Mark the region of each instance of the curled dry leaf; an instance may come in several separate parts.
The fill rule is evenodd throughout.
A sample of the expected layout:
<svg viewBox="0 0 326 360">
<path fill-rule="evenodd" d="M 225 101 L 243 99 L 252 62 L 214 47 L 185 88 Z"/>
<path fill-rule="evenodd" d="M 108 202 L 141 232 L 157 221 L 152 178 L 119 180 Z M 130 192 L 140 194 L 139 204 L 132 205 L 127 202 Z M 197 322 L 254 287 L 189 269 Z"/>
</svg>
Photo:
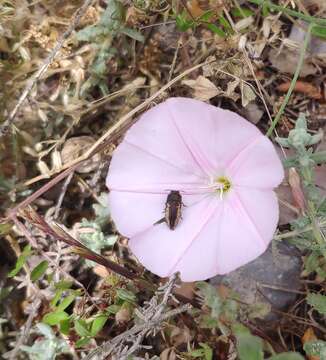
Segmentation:
<svg viewBox="0 0 326 360">
<path fill-rule="evenodd" d="M 322 97 L 321 91 L 319 88 L 308 82 L 302 81 L 297 81 L 294 88 L 294 91 L 302 93 L 313 99 L 314 99 L 318 100 L 323 98 Z M 291 84 L 290 80 L 286 82 L 281 84 L 276 89 L 282 92 L 287 92 L 289 89 Z"/>
<path fill-rule="evenodd" d="M 127 307 L 121 307 L 121 308 L 115 315 L 115 319 L 118 324 L 127 323 L 131 318 L 131 313 L 129 308 Z"/>
<path fill-rule="evenodd" d="M 70 138 L 65 142 L 61 151 L 61 158 L 63 164 L 67 164 L 85 153 L 85 151 L 89 149 L 95 142 L 93 138 L 89 136 L 80 136 L 78 137 Z M 93 171 L 98 168 L 101 160 L 101 155 L 97 153 L 91 159 L 87 160 L 77 167 L 76 171 L 80 173 L 88 173 Z"/>
<path fill-rule="evenodd" d="M 194 90 L 194 97 L 199 100 L 206 101 L 218 95 L 220 92 L 216 86 L 208 79 L 201 75 L 195 80 L 185 80 L 181 83 L 187 86 L 188 86 Z"/>
<path fill-rule="evenodd" d="M 290 168 L 289 171 L 289 182 L 291 189 L 293 197 L 295 203 L 297 208 L 301 211 L 302 215 L 305 211 L 305 197 L 303 192 L 299 175 L 296 170 L 295 168 Z"/>
<path fill-rule="evenodd" d="M 274 67 L 282 73 L 294 74 L 296 69 L 299 56 L 299 49 L 291 49 L 284 47 L 281 52 L 277 49 L 272 49 L 269 54 L 269 59 L 273 67 Z M 309 75 L 315 75 L 317 72 L 317 70 L 309 58 L 306 58 L 304 63 L 301 69 L 300 76 L 305 77 Z"/>
<path fill-rule="evenodd" d="M 171 344 L 172 342 L 173 346 L 177 347 L 183 344 L 187 344 L 189 342 L 193 339 L 193 335 L 191 333 L 189 328 L 185 326 L 181 328 L 176 326 L 173 326 L 170 336 Z"/>
<path fill-rule="evenodd" d="M 175 360 L 176 358 L 176 354 L 173 348 L 166 348 L 160 355 L 160 360 Z"/>
<path fill-rule="evenodd" d="M 302 344 L 304 345 L 309 342 L 313 341 L 318 340 L 314 332 L 313 328 L 309 327 L 305 332 L 301 340 L 302 340 Z M 311 355 L 306 357 L 308 358 L 306 359 L 311 360 L 320 360 L 320 358 L 319 356 L 315 356 Z"/>
</svg>

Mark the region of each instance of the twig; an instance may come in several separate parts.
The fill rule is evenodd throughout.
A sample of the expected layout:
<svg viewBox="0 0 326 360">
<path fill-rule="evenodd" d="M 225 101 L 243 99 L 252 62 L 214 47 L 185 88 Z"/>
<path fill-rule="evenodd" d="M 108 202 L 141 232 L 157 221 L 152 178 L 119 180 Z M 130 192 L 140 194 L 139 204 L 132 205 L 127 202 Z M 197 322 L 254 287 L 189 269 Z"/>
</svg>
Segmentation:
<svg viewBox="0 0 326 360">
<path fill-rule="evenodd" d="M 28 338 L 28 335 L 32 326 L 32 323 L 35 316 L 41 304 L 41 301 L 42 300 L 38 299 L 32 303 L 32 308 L 30 313 L 25 324 L 21 334 L 15 345 L 14 349 L 8 353 L 3 355 L 4 358 L 9 358 L 9 360 L 15 360 L 17 359 L 17 355 L 20 350 L 20 348 Z"/>
<path fill-rule="evenodd" d="M 61 241 L 71 246 L 73 252 L 85 258 L 96 262 L 104 266 L 114 272 L 129 279 L 133 279 L 137 278 L 137 274 L 132 273 L 124 267 L 106 258 L 101 255 L 96 253 L 89 249 L 82 243 L 75 239 L 62 228 L 60 224 L 54 222 L 50 225 L 46 222 L 44 218 L 38 214 L 35 210 L 30 207 L 21 212 L 21 214 L 26 220 L 46 234 L 59 241 Z"/>
<path fill-rule="evenodd" d="M 91 296 L 88 292 L 84 285 L 76 279 L 71 275 L 65 271 L 53 261 L 53 259 L 45 253 L 42 253 L 42 254 L 46 260 L 50 263 L 63 275 L 67 278 L 72 280 L 75 284 L 83 289 L 84 293 L 91 302 L 96 306 L 97 306 L 93 301 Z M 15 217 L 13 220 L 18 229 L 19 229 L 26 238 L 30 243 L 32 247 L 41 252 L 41 250 L 39 246 L 34 238 L 23 223 Z M 36 285 L 32 283 L 31 283 L 34 287 Z"/>
<path fill-rule="evenodd" d="M 45 72 L 49 66 L 55 58 L 57 54 L 64 44 L 66 40 L 71 34 L 74 30 L 92 2 L 94 0 L 85 0 L 83 4 L 75 13 L 68 28 L 62 35 L 48 56 L 45 60 L 42 65 L 31 77 L 28 81 L 16 105 L 4 123 L 0 127 L 0 138 L 2 137 L 9 131 L 10 127 L 14 121 L 19 110 L 32 90 L 34 86 L 40 78 Z"/>
<path fill-rule="evenodd" d="M 74 174 L 74 172 L 71 172 L 67 177 L 62 187 L 58 201 L 55 207 L 55 211 L 53 217 L 55 220 L 58 218 L 61 207 L 65 194 L 70 183 Z"/>
<path fill-rule="evenodd" d="M 192 305 L 186 304 L 176 309 L 164 313 L 169 297 L 172 296 L 172 292 L 177 280 L 177 276 L 173 275 L 163 287 L 159 288 L 152 298 L 143 309 L 142 312 L 137 311 L 143 323 L 138 325 L 134 325 L 132 328 L 117 336 L 110 341 L 105 343 L 91 352 L 84 360 L 92 360 L 96 355 L 96 359 L 101 360 L 106 358 L 110 354 L 112 359 L 124 360 L 141 347 L 141 343 L 143 339 L 149 331 L 155 331 L 163 321 L 180 313 L 190 310 Z M 160 303 L 158 299 L 163 292 L 163 297 Z"/>
<path fill-rule="evenodd" d="M 305 55 L 309 42 L 312 29 L 315 25 L 311 23 L 308 28 L 307 32 L 305 36 L 304 42 L 300 51 L 300 54 L 297 66 L 289 88 L 287 93 L 284 99 L 278 112 L 273 121 L 266 134 L 269 137 L 272 133 L 281 117 L 282 116 L 286 106 L 287 106 L 289 100 L 295 87 L 296 82 L 299 77 L 305 58 Z"/>
<path fill-rule="evenodd" d="M 174 78 L 170 81 L 164 85 L 155 93 L 122 117 L 99 138 L 84 154 L 68 163 L 63 165 L 61 169 L 55 169 L 45 176 L 43 175 L 37 177 L 26 182 L 25 185 L 29 185 L 35 182 L 58 173 L 63 170 L 67 169 L 89 158 L 95 154 L 99 149 L 103 145 L 104 141 L 111 141 L 117 134 L 120 135 L 122 131 L 132 124 L 133 120 L 133 116 L 143 110 L 149 105 L 157 98 L 177 82 L 179 81 L 196 70 L 211 63 L 216 62 L 216 59 L 208 62 L 204 62 L 194 66 L 186 70 L 182 73 Z M 18 207 L 22 206 L 19 203 Z"/>
<path fill-rule="evenodd" d="M 301 19 L 310 23 L 315 24 L 322 26 L 326 26 L 326 19 L 319 18 L 313 17 L 315 16 L 306 15 L 302 13 L 285 7 L 280 5 L 275 4 L 270 1 L 266 0 L 247 0 L 251 3 L 258 5 L 267 6 L 269 9 L 281 12 L 288 15 Z"/>
</svg>

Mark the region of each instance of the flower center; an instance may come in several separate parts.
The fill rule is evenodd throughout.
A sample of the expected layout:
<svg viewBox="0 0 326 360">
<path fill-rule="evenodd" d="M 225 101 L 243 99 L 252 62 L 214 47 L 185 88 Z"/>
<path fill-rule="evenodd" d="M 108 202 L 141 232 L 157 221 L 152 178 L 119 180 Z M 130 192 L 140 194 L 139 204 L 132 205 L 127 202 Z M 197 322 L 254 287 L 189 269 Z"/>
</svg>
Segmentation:
<svg viewBox="0 0 326 360">
<path fill-rule="evenodd" d="M 216 191 L 220 193 L 221 197 L 229 191 L 232 185 L 231 186 L 231 182 L 227 177 L 223 176 L 219 176 L 215 181 L 216 185 L 217 183 L 216 190 Z"/>
</svg>

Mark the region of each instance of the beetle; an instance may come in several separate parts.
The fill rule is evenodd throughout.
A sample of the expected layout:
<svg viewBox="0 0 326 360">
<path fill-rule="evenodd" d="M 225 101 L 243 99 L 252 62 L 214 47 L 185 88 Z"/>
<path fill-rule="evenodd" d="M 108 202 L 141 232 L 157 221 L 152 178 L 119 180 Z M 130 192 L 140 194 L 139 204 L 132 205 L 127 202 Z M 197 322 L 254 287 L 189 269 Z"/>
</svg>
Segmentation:
<svg viewBox="0 0 326 360">
<path fill-rule="evenodd" d="M 182 207 L 183 205 L 182 201 L 182 197 L 179 191 L 173 190 L 169 192 L 169 193 L 166 200 L 164 212 L 164 217 L 155 223 L 154 225 L 164 222 L 166 223 L 171 230 L 174 230 L 177 226 L 180 221 L 182 213 Z"/>
</svg>

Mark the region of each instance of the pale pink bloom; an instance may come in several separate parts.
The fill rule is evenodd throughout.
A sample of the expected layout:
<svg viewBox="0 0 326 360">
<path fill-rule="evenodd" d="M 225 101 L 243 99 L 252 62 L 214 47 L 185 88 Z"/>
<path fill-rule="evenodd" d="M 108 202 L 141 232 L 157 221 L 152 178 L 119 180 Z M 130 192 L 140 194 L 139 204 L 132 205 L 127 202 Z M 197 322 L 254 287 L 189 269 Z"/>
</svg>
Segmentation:
<svg viewBox="0 0 326 360">
<path fill-rule="evenodd" d="M 206 279 L 218 274 L 225 274 L 253 260 L 265 251 L 272 238 L 278 222 L 279 212 L 277 199 L 273 189 L 281 183 L 283 176 L 282 165 L 270 140 L 266 137 L 253 125 L 235 113 L 215 107 L 199 101 L 185 98 L 172 98 L 144 113 L 126 134 L 124 139 L 114 152 L 107 179 L 107 185 L 110 190 L 109 204 L 112 217 L 120 233 L 130 238 L 129 245 L 133 253 L 146 268 L 162 277 L 166 277 L 180 270 L 182 281 L 193 281 Z M 182 218 L 174 231 L 170 230 L 166 223 L 154 225 L 163 215 L 167 195 L 172 190 L 179 190 L 183 199 Z"/>
</svg>

